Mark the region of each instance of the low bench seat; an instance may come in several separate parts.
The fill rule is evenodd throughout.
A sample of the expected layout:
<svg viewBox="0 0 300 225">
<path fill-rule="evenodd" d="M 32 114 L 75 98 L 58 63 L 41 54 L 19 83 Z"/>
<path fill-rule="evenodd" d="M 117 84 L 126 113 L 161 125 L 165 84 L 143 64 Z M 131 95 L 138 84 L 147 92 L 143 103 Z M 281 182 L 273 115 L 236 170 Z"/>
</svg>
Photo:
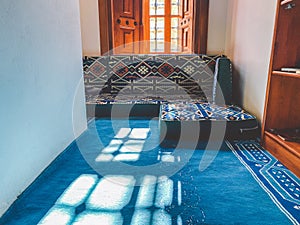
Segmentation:
<svg viewBox="0 0 300 225">
<path fill-rule="evenodd" d="M 239 121 L 252 120 L 256 121 L 256 118 L 241 108 L 237 106 L 231 105 L 226 105 L 222 106 L 214 104 L 206 103 L 166 103 L 161 105 L 161 120 L 166 121 L 187 121 L 214 120 L 235 121 Z"/>
<path fill-rule="evenodd" d="M 158 117 L 160 110 L 160 105 L 162 104 L 175 102 L 190 103 L 198 103 L 205 102 L 203 98 L 196 95 L 190 95 L 188 99 L 186 96 L 177 95 L 167 96 L 163 97 L 165 98 L 154 96 L 126 95 L 120 95 L 116 96 L 112 94 L 103 94 L 96 96 L 86 96 L 87 115 L 99 118 L 108 117 L 122 118 L 131 117 Z M 111 111 L 114 110 L 114 113 Z"/>
<path fill-rule="evenodd" d="M 191 55 L 128 55 L 85 57 L 83 61 L 87 111 L 88 117 L 126 118 L 131 117 L 138 117 L 159 118 L 161 129 L 161 142 L 162 146 L 170 140 L 178 140 L 182 130 L 181 124 L 191 125 L 200 124 L 201 130 L 199 138 L 208 138 L 213 124 L 225 124 L 226 128 L 225 134 L 227 138 L 231 137 L 237 139 L 250 136 L 250 133 L 257 135 L 257 125 L 256 118 L 238 107 L 232 105 L 232 66 L 230 60 L 224 55 L 211 56 L 190 54 Z M 182 134 L 188 139 L 189 134 Z M 211 105 L 209 102 L 217 103 Z"/>
<path fill-rule="evenodd" d="M 227 139 L 240 139 L 256 137 L 258 136 L 259 132 L 258 124 L 256 118 L 238 106 L 230 105 L 223 105 L 223 106 L 207 103 L 165 103 L 161 105 L 160 112 L 160 129 L 161 131 L 160 140 L 162 147 L 172 147 L 168 145 L 178 139 L 189 141 L 189 137 L 190 133 L 184 134 L 181 130 L 182 123 L 188 123 L 190 128 L 193 129 L 199 124 L 200 130 L 199 140 L 207 140 L 210 136 L 211 128 L 213 123 L 218 127 L 215 129 L 224 129 L 224 134 Z"/>
</svg>

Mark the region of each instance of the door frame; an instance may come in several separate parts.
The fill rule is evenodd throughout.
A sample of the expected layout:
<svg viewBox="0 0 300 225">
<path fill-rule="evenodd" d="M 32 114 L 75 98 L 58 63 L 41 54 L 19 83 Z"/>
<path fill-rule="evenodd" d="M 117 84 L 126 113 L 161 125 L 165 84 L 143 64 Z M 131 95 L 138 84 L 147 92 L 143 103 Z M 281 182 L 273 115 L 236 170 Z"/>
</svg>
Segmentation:
<svg viewBox="0 0 300 225">
<path fill-rule="evenodd" d="M 196 54 L 206 54 L 207 52 L 208 23 L 209 15 L 209 0 L 194 0 L 194 12 L 193 21 L 194 25 L 193 51 Z M 113 49 L 112 28 L 112 5 L 111 0 L 98 0 L 99 21 L 100 31 L 100 37 L 101 55 L 113 54 L 111 50 Z"/>
<path fill-rule="evenodd" d="M 100 50 L 101 55 L 110 54 L 110 52 L 113 48 L 112 26 L 112 17 L 111 4 L 111 0 L 98 0 L 99 23 L 100 37 L 100 46 L 101 52 Z"/>
</svg>

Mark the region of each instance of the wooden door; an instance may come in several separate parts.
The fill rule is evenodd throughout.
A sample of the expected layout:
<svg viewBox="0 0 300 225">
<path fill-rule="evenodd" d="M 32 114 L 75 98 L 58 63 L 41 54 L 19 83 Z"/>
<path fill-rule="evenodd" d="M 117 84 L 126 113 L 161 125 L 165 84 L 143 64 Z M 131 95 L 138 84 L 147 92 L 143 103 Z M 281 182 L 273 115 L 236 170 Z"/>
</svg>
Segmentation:
<svg viewBox="0 0 300 225">
<path fill-rule="evenodd" d="M 181 5 L 180 3 L 181 9 L 180 8 L 181 13 L 180 28 L 181 32 L 181 36 L 182 52 L 187 53 L 191 53 L 193 48 L 192 44 L 193 42 L 193 19 L 194 1 L 192 0 L 182 0 Z"/>
<path fill-rule="evenodd" d="M 113 42 L 114 54 L 138 54 L 140 51 L 140 44 L 139 44 L 141 33 L 140 34 L 141 28 L 141 0 L 112 0 L 112 8 L 113 13 L 112 17 L 113 33 Z"/>
</svg>

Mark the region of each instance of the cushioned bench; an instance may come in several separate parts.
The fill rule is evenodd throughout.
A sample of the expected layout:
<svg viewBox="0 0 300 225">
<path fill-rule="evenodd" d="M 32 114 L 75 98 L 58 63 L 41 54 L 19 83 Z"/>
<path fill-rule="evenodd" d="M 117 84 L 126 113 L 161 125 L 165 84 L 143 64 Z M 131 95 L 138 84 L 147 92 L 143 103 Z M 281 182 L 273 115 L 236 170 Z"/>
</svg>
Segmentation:
<svg viewBox="0 0 300 225">
<path fill-rule="evenodd" d="M 241 130 L 250 129 L 254 129 L 257 125 L 255 118 L 242 110 L 231 106 L 225 106 L 232 104 L 232 72 L 230 59 L 222 55 L 217 56 L 197 55 L 136 55 L 128 56 L 120 55 L 115 56 L 85 57 L 83 61 L 84 67 L 84 78 L 86 90 L 87 114 L 91 117 L 129 117 L 133 116 L 142 117 L 159 117 L 162 125 L 162 133 L 161 138 L 166 141 L 178 138 L 178 127 L 180 122 L 197 123 L 201 123 L 204 131 L 199 135 L 204 137 L 210 131 L 211 121 L 226 121 L 228 131 L 233 127 L 237 132 L 230 133 L 234 136 L 243 136 Z M 226 131 L 228 137 L 230 132 Z"/>
<path fill-rule="evenodd" d="M 124 99 L 129 98 L 133 96 L 142 98 L 153 97 L 160 99 L 173 96 L 174 100 L 180 100 L 182 95 L 196 96 L 203 101 L 213 101 L 213 98 L 218 94 L 215 87 L 218 82 L 222 89 L 227 103 L 231 103 L 231 64 L 229 59 L 224 56 L 190 55 L 142 55 L 126 56 L 121 55 L 117 56 L 86 57 L 83 61 L 84 67 L 84 78 L 86 90 L 87 102 L 89 104 L 97 103 L 106 101 L 111 102 L 118 96 Z"/>
<path fill-rule="evenodd" d="M 153 106 L 162 102 L 190 101 L 197 102 L 202 102 L 213 101 L 218 98 L 219 94 L 216 90 L 217 82 L 221 86 L 226 104 L 231 102 L 231 64 L 229 59 L 222 55 L 217 56 L 197 55 L 138 55 L 128 56 L 121 55 L 117 56 L 85 57 L 83 61 L 84 67 L 84 77 L 86 92 L 87 112 L 88 116 L 105 117 L 110 116 L 112 105 L 121 104 L 127 104 L 119 110 L 132 107 L 131 116 L 146 116 L 138 109 L 147 107 L 148 116 L 157 116 L 157 106 Z M 119 116 L 125 116 L 120 111 Z"/>
<path fill-rule="evenodd" d="M 224 135 L 227 139 L 240 139 L 258 136 L 258 124 L 256 118 L 242 109 L 236 106 L 223 106 L 207 103 L 165 103 L 161 105 L 160 114 L 160 141 L 162 146 L 166 147 L 170 147 L 171 141 L 177 141 L 180 137 L 182 141 L 190 141 L 190 132 L 185 133 L 181 131 L 181 127 L 182 123 L 188 123 L 189 129 L 193 132 L 192 128 L 200 130 L 199 140 L 207 140 L 210 136 L 212 124 L 214 122 L 215 128 L 213 129 L 224 130 L 224 133 L 220 132 L 220 135 Z"/>
</svg>

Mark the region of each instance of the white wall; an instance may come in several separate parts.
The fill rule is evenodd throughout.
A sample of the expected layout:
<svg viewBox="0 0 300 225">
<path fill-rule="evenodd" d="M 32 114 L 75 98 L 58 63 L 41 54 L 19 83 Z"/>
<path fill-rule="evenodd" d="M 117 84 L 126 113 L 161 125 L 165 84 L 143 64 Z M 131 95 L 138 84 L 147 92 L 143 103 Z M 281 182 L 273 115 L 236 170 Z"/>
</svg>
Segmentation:
<svg viewBox="0 0 300 225">
<path fill-rule="evenodd" d="M 234 91 L 239 103 L 247 110 L 257 116 L 260 121 L 262 120 L 263 114 L 266 88 L 269 64 L 275 18 L 276 5 L 276 1 L 272 0 L 228 0 L 228 13 L 226 35 L 226 49 L 225 54 L 232 60 L 234 67 Z"/>
<path fill-rule="evenodd" d="M 98 4 L 98 0 L 79 0 L 80 4 L 80 16 L 81 20 L 82 40 L 82 45 L 83 55 L 88 56 L 95 56 L 100 55 L 100 44 L 99 17 Z"/>
<path fill-rule="evenodd" d="M 225 50 L 226 31 L 227 27 L 227 14 L 228 0 L 210 0 L 209 7 L 208 35 L 207 52 L 209 54 L 224 54 Z"/>
<path fill-rule="evenodd" d="M 80 91 L 76 93 L 75 134 L 80 134 L 86 127 L 83 87 L 81 78 L 82 72 L 81 45 L 79 11 L 79 2 L 72 0 L 1 0 L 0 15 L 0 25 L 1 29 L 0 42 L 0 122 L 1 126 L 0 131 L 0 216 L 16 198 L 64 148 L 74 140 L 72 113 L 75 91 L 78 86 Z"/>
</svg>

